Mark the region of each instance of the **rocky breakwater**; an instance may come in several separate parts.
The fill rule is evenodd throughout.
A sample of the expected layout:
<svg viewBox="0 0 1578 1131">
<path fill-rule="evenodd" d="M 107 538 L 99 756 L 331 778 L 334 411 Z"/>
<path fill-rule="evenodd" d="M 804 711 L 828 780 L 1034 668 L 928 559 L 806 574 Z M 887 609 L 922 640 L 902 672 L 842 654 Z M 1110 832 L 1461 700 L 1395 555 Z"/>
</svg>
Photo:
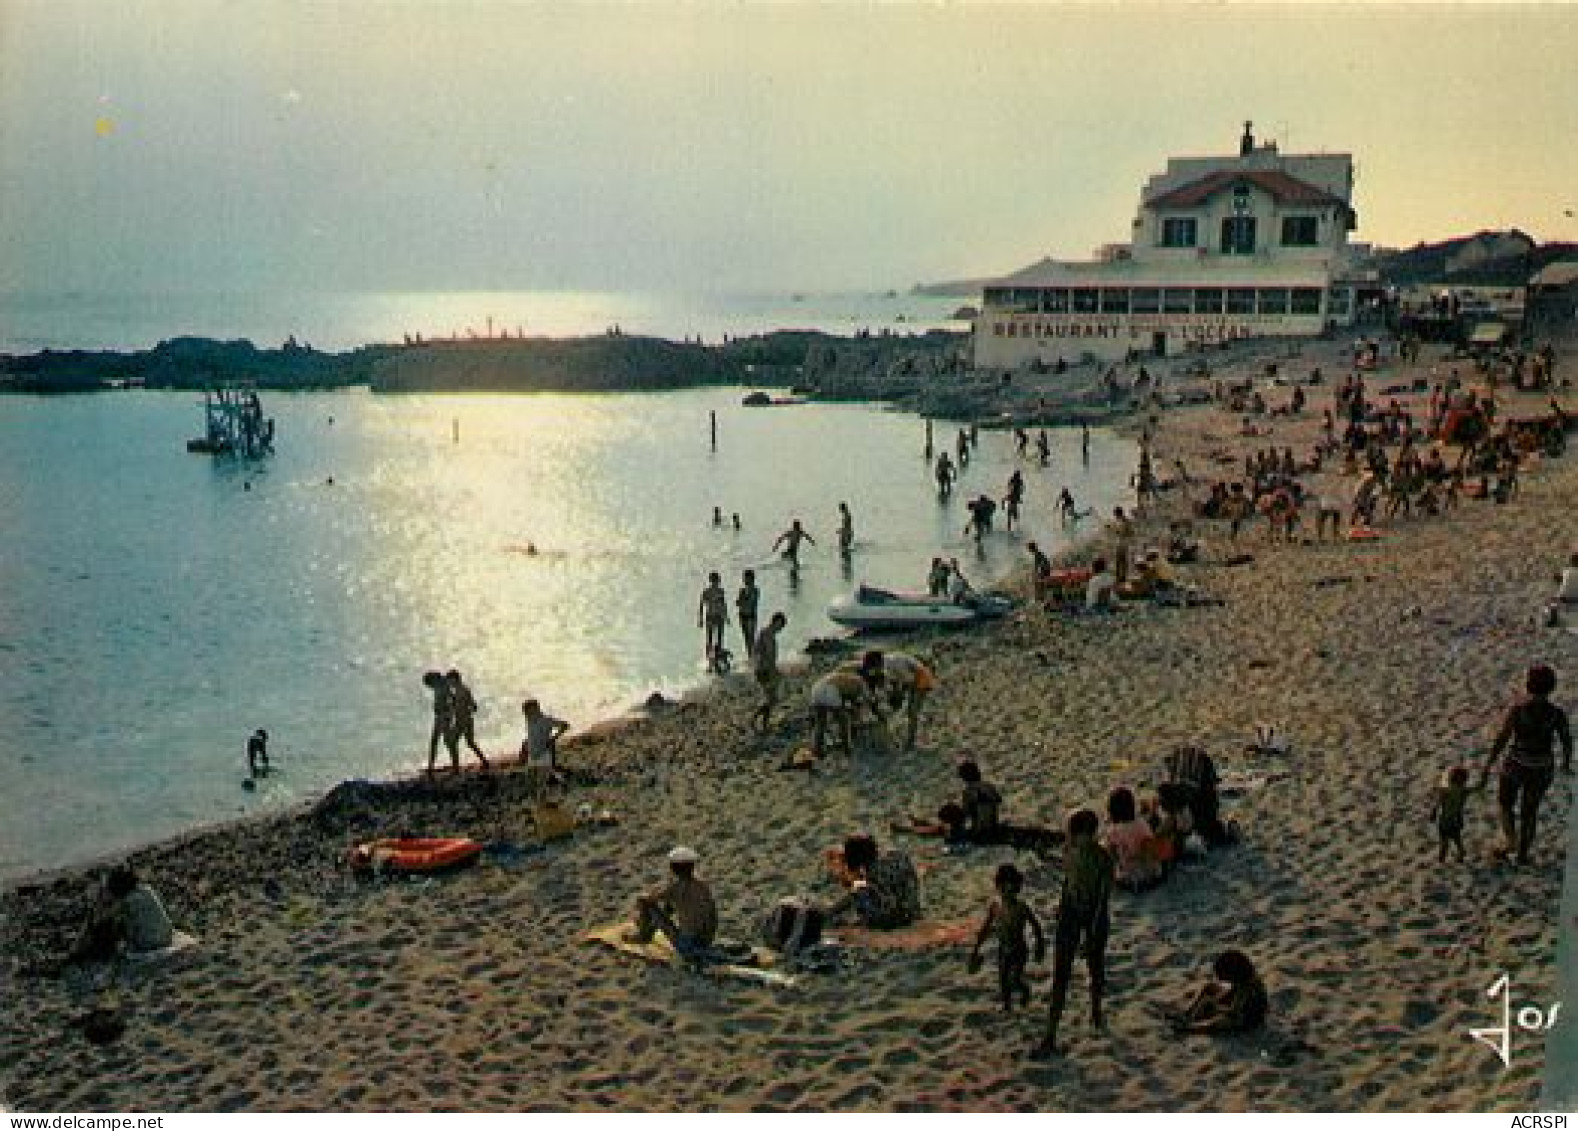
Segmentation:
<svg viewBox="0 0 1578 1131">
<path fill-rule="evenodd" d="M 747 379 L 744 364 L 717 348 L 646 337 L 607 335 L 566 339 L 528 338 L 429 343 L 392 350 L 372 366 L 372 388 L 378 392 L 480 391 L 637 391 L 739 383 Z"/>
<path fill-rule="evenodd" d="M 326 353 L 291 341 L 276 349 L 260 348 L 246 340 L 224 341 L 193 337 L 177 337 L 142 351 L 43 351 L 29 355 L 0 355 L 0 390 L 30 393 L 81 392 L 128 386 L 156 388 L 195 389 L 219 383 L 245 381 L 262 388 L 287 389 L 328 388 L 367 383 L 373 361 L 391 348 L 371 346 L 348 353 Z"/>
<path fill-rule="evenodd" d="M 802 382 L 825 399 L 887 401 L 927 416 L 1005 424 L 1061 424 L 1105 420 L 1117 411 L 1097 365 L 1080 364 L 1055 372 L 1051 369 L 1010 373 L 977 370 L 970 364 L 968 335 L 935 332 L 917 336 L 886 335 L 848 339 L 825 339 L 808 345 Z"/>
</svg>

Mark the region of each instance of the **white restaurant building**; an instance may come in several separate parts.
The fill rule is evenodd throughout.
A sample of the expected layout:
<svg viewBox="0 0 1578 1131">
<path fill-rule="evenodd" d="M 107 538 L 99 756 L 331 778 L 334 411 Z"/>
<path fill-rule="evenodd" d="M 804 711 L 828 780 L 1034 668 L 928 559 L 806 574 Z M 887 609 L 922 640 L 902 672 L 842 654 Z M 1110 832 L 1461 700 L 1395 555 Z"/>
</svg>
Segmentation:
<svg viewBox="0 0 1578 1131">
<path fill-rule="evenodd" d="M 1257 146 L 1247 122 L 1237 157 L 1170 158 L 1167 169 L 1144 185 L 1130 243 L 1110 246 L 1093 262 L 1045 261 L 985 286 L 973 342 L 976 368 L 1009 370 L 1079 360 L 1083 354 L 1114 360 L 1132 355 L 1169 356 L 1220 342 L 1259 336 L 1314 336 L 1329 327 L 1351 325 L 1356 314 L 1356 288 L 1373 285 L 1373 273 L 1360 269 L 1365 249 L 1347 244 L 1357 218 L 1352 206 L 1353 162 L 1350 154 L 1281 155 L 1274 141 Z"/>
</svg>

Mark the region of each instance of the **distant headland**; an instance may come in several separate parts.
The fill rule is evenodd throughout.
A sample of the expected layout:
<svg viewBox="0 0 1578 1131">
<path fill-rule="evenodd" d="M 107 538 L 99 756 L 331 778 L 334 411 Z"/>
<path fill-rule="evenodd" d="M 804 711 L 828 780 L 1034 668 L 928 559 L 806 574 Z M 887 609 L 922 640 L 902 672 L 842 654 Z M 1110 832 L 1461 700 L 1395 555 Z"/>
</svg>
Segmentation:
<svg viewBox="0 0 1578 1131">
<path fill-rule="evenodd" d="M 180 336 L 139 351 L 45 351 L 24 355 L 0 355 L 0 392 L 75 393 L 124 388 L 199 389 L 216 385 L 241 383 L 272 390 L 315 390 L 362 386 L 384 393 L 560 391 L 567 392 L 625 392 L 743 384 L 783 387 L 806 383 L 810 367 L 853 354 L 874 364 L 899 351 L 925 356 L 951 353 L 965 335 L 935 331 L 917 335 L 865 334 L 843 337 L 815 331 L 783 330 L 710 344 L 613 333 L 569 338 L 502 337 L 408 342 L 402 345 L 370 345 L 335 354 L 290 341 L 277 348 L 261 348 L 251 342 Z"/>
</svg>

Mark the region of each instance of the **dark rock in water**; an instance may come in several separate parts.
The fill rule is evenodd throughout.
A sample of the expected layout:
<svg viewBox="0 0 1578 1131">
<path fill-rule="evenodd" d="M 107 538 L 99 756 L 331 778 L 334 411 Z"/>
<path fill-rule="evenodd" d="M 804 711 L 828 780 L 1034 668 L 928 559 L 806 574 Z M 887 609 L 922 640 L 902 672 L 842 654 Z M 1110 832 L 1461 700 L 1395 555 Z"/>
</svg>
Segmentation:
<svg viewBox="0 0 1578 1131">
<path fill-rule="evenodd" d="M 379 799 L 381 791 L 377 783 L 361 779 L 355 779 L 339 783 L 315 805 L 312 811 L 312 820 L 320 825 L 338 822 L 362 820 L 368 817 Z"/>
<path fill-rule="evenodd" d="M 659 692 L 652 692 L 644 702 L 644 709 L 650 712 L 660 712 L 671 708 L 675 705 L 674 701 L 668 699 Z"/>
</svg>

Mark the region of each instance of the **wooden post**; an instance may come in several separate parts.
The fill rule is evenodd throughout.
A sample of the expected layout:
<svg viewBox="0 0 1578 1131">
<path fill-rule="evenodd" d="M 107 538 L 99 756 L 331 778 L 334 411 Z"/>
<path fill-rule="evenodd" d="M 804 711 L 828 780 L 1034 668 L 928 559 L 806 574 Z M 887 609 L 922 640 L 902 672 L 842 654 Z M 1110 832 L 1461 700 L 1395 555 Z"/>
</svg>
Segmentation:
<svg viewBox="0 0 1578 1131">
<path fill-rule="evenodd" d="M 452 437 L 453 443 L 458 444 L 459 442 L 459 423 L 458 418 L 452 418 Z"/>
<path fill-rule="evenodd" d="M 709 412 L 710 422 L 710 432 L 711 450 L 716 453 L 717 447 L 717 415 L 715 409 Z"/>
</svg>

